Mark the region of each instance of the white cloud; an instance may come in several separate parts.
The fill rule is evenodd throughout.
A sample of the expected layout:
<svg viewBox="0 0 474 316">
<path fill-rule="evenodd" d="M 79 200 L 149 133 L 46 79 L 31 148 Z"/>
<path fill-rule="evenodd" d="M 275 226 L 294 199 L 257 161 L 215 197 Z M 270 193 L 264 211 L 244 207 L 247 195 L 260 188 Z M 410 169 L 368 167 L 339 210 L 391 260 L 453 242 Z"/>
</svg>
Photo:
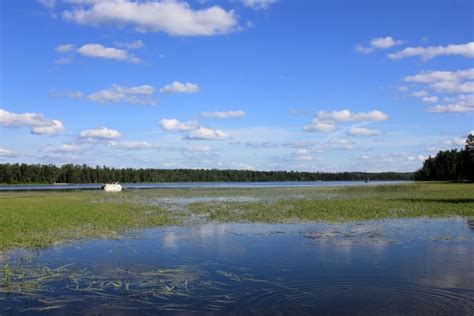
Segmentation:
<svg viewBox="0 0 474 316">
<path fill-rule="evenodd" d="M 0 157 L 11 157 L 15 156 L 15 153 L 12 151 L 8 149 L 0 147 Z"/>
<path fill-rule="evenodd" d="M 199 91 L 199 87 L 197 84 L 189 83 L 183 83 L 176 81 L 175 81 L 170 84 L 166 85 L 160 89 L 160 92 L 163 93 L 167 94 L 174 93 L 195 93 Z"/>
<path fill-rule="evenodd" d="M 416 47 L 408 47 L 402 50 L 388 55 L 389 58 L 395 60 L 410 57 L 418 56 L 424 61 L 440 56 L 453 55 L 457 55 L 472 58 L 474 57 L 474 42 L 471 42 L 463 44 L 451 44 L 447 46 Z"/>
<path fill-rule="evenodd" d="M 353 127 L 348 130 L 348 134 L 352 135 L 353 136 L 377 136 L 383 134 L 383 132 L 379 130 L 369 129 L 370 128 L 357 127 Z"/>
<path fill-rule="evenodd" d="M 316 117 L 319 121 L 330 122 L 345 122 L 356 121 L 360 122 L 365 121 L 383 121 L 388 119 L 388 115 L 378 110 L 374 110 L 367 112 L 352 113 L 351 111 L 347 110 L 343 110 L 339 111 L 320 111 Z"/>
<path fill-rule="evenodd" d="M 31 128 L 31 134 L 42 135 L 53 135 L 65 130 L 62 122 L 58 120 L 53 120 L 45 118 L 43 114 L 39 113 L 28 113 L 19 114 L 0 109 L 0 125 L 7 127 L 17 127 L 22 126 Z"/>
<path fill-rule="evenodd" d="M 461 81 L 463 80 L 474 79 L 474 68 L 470 68 L 470 69 L 454 71 L 431 71 L 425 72 L 412 76 L 408 76 L 403 79 L 407 82 L 424 83 L 429 83 L 449 81 L 453 82 L 454 81 Z"/>
<path fill-rule="evenodd" d="M 79 138 L 84 139 L 86 139 L 92 141 L 96 141 L 113 140 L 120 137 L 122 135 L 118 131 L 104 127 L 100 127 L 100 128 L 85 130 L 80 132 L 79 134 Z"/>
<path fill-rule="evenodd" d="M 462 83 L 454 81 L 442 81 L 440 82 L 436 82 L 430 85 L 431 88 L 439 92 L 456 93 L 474 93 L 474 81 L 466 82 Z"/>
<path fill-rule="evenodd" d="M 202 112 L 199 114 L 201 117 L 208 118 L 212 118 L 225 119 L 230 118 L 241 117 L 245 116 L 245 112 L 240 110 L 235 110 L 237 111 L 230 111 L 210 112 Z"/>
<path fill-rule="evenodd" d="M 383 37 L 375 38 L 371 40 L 368 47 L 366 47 L 360 44 L 355 45 L 355 50 L 360 53 L 364 54 L 368 54 L 373 52 L 377 49 L 387 49 L 397 45 L 404 43 L 400 40 L 396 40 L 390 36 L 386 36 L 388 37 Z"/>
<path fill-rule="evenodd" d="M 225 132 L 221 130 L 216 130 L 204 127 L 198 127 L 200 128 L 190 131 L 189 133 L 185 138 L 185 139 L 196 140 L 221 140 L 230 138 L 230 135 Z"/>
<path fill-rule="evenodd" d="M 266 9 L 270 7 L 273 4 L 277 2 L 277 0 L 243 0 L 243 3 L 246 7 L 254 9 Z"/>
<path fill-rule="evenodd" d="M 95 1 L 87 5 L 85 4 L 63 12 L 63 18 L 69 21 L 84 25 L 90 25 L 95 26 L 105 24 L 121 26 L 127 25 L 131 25 L 135 26 L 136 30 L 142 32 L 150 31 L 155 32 L 164 32 L 176 36 L 207 36 L 230 33 L 239 29 L 238 23 L 233 10 L 227 11 L 220 7 L 215 5 L 201 10 L 193 10 L 190 5 L 184 2 L 172 1 L 154 1 L 138 2 L 126 0 L 114 0 L 112 1 Z"/>
<path fill-rule="evenodd" d="M 403 43 L 401 40 L 396 40 L 391 37 L 392 36 L 389 36 L 385 37 L 375 38 L 370 41 L 370 45 L 375 48 L 381 49 L 385 49 L 390 48 L 394 46 L 399 45 Z"/>
<path fill-rule="evenodd" d="M 304 127 L 304 130 L 310 132 L 322 132 L 327 133 L 335 131 L 336 127 L 334 123 L 329 123 L 319 122 L 315 119 L 313 119 L 312 123 Z"/>
<path fill-rule="evenodd" d="M 421 102 L 430 103 L 434 103 L 438 102 L 438 97 L 436 96 L 426 96 L 421 99 L 423 101 Z"/>
<path fill-rule="evenodd" d="M 78 53 L 84 56 L 91 57 L 95 57 L 99 58 L 110 59 L 118 61 L 128 61 L 132 63 L 138 63 L 142 61 L 133 55 L 129 53 L 125 50 L 111 47 L 106 47 L 100 44 L 91 43 L 93 44 L 86 44 L 76 50 Z"/>
<path fill-rule="evenodd" d="M 181 122 L 175 119 L 163 119 L 160 121 L 160 125 L 164 130 L 169 131 L 190 131 L 199 128 L 198 123 L 194 121 Z"/>
<path fill-rule="evenodd" d="M 422 155 L 414 156 L 416 155 L 409 155 L 408 157 L 407 155 L 407 160 L 410 161 L 422 161 L 422 162 L 426 160 L 426 157 Z"/>
<path fill-rule="evenodd" d="M 142 105 L 155 105 L 159 102 L 151 96 L 154 92 L 154 88 L 149 85 L 144 85 L 132 87 L 127 87 L 113 84 L 111 88 L 101 90 L 94 93 L 88 95 L 87 98 L 90 100 L 104 104 L 109 103 L 126 103 Z"/>
<path fill-rule="evenodd" d="M 73 45 L 71 44 L 63 44 L 56 47 L 55 50 L 60 53 L 64 53 L 73 51 L 75 49 Z"/>
<path fill-rule="evenodd" d="M 444 104 L 440 104 L 429 108 L 425 111 L 438 113 L 453 112 L 469 112 L 474 111 L 474 94 L 466 95 L 462 94 L 452 98 L 444 98 L 444 101 L 448 103 Z"/>
<path fill-rule="evenodd" d="M 444 142 L 446 145 L 451 146 L 465 146 L 466 139 L 464 138 L 455 138 L 448 140 Z"/>
<path fill-rule="evenodd" d="M 347 110 L 343 110 L 339 111 L 322 111 L 318 113 L 309 125 L 305 126 L 304 130 L 311 132 L 323 132 L 327 133 L 332 132 L 336 129 L 336 123 L 343 122 L 361 122 L 378 121 L 382 121 L 387 120 L 389 116 L 381 111 L 375 110 L 367 112 L 352 113 L 351 111 Z"/>
<path fill-rule="evenodd" d="M 110 141 L 107 145 L 108 147 L 113 149 L 128 150 L 143 150 L 156 148 L 156 146 L 146 141 L 119 141 L 121 142 L 114 141 Z"/>
</svg>

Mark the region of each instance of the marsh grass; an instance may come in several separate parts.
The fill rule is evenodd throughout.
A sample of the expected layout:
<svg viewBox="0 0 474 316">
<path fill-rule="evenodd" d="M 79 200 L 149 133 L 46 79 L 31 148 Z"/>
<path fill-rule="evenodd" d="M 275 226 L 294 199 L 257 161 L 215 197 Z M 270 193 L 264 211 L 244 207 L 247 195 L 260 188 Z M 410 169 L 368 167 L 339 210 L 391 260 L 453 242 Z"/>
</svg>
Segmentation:
<svg viewBox="0 0 474 316">
<path fill-rule="evenodd" d="M 335 222 L 359 220 L 369 220 L 389 218 L 428 217 L 458 216 L 474 217 L 474 184 L 419 183 L 421 184 L 397 185 L 388 185 L 360 187 L 326 188 L 324 190 L 312 189 L 317 192 L 302 193 L 296 198 L 285 198 L 284 192 L 280 192 L 279 198 L 265 202 L 253 202 L 249 203 L 233 202 L 192 203 L 189 207 L 191 211 L 205 216 L 212 221 L 237 222 L 265 222 L 263 223 L 306 221 L 328 221 Z"/>
<path fill-rule="evenodd" d="M 15 193 L 0 193 L 0 250 L 17 247 L 37 248 L 53 244 L 57 241 L 91 237 L 114 236 L 128 229 L 174 224 L 175 220 L 164 210 L 156 205 L 148 205 L 136 202 L 116 202 L 104 199 L 102 192 L 82 191 L 84 192 L 51 192 Z"/>
<path fill-rule="evenodd" d="M 256 188 L 169 189 L 129 190 L 116 194 L 108 194 L 98 191 L 52 192 L 18 192 L 0 193 L 0 251 L 17 247 L 32 248 L 44 247 L 60 241 L 96 237 L 113 237 L 131 229 L 153 227 L 168 225 L 200 223 L 208 221 L 233 222 L 260 222 L 265 223 L 311 221 L 330 221 L 334 222 L 404 217 L 432 217 L 455 216 L 474 217 L 474 184 L 462 183 L 416 183 L 408 184 L 350 187 L 314 187 Z M 221 197 L 230 197 L 227 201 Z"/>
</svg>

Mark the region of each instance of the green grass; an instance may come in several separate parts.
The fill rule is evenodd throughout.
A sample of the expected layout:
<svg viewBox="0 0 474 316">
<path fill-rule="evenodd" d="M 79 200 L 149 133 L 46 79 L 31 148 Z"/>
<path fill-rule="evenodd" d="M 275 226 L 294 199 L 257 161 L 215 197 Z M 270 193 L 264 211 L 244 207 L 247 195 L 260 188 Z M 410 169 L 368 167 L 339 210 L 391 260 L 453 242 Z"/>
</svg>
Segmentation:
<svg viewBox="0 0 474 316">
<path fill-rule="evenodd" d="M 428 183 L 405 185 L 389 185 L 369 187 L 324 188 L 301 191 L 302 196 L 290 198 L 283 197 L 291 191 L 281 192 L 273 192 L 273 194 L 281 197 L 272 200 L 255 202 L 228 202 L 194 203 L 189 206 L 191 210 L 206 217 L 211 221 L 232 222 L 262 222 L 266 223 L 279 222 L 310 221 L 318 221 L 322 220 L 335 222 L 357 220 L 368 220 L 390 218 L 429 217 L 462 216 L 469 217 L 474 216 L 474 184 Z"/>
<path fill-rule="evenodd" d="M 47 246 L 60 241 L 82 238 L 99 237 L 112 237 L 130 229 L 172 225 L 195 221 L 193 214 L 199 215 L 201 221 L 240 222 L 261 222 L 265 223 L 307 221 L 346 221 L 390 218 L 463 216 L 474 217 L 474 184 L 462 183 L 418 183 L 413 184 L 355 187 L 288 188 L 230 189 L 177 189 L 131 190 L 116 194 L 107 194 L 101 191 L 49 192 L 16 192 L 0 193 L 0 250 L 19 247 L 34 248 Z M 206 202 L 195 202 L 195 198 L 208 198 Z M 227 197 L 228 201 L 217 201 L 212 199 Z M 246 197 L 247 201 L 242 201 L 238 199 Z"/>
<path fill-rule="evenodd" d="M 41 247 L 53 244 L 57 241 L 89 237 L 113 236 L 118 233 L 133 228 L 166 225 L 174 222 L 166 212 L 158 206 L 127 202 L 118 203 L 113 201 L 103 200 L 104 192 L 82 191 L 80 192 L 30 192 L 0 193 L 0 250 L 17 247 Z"/>
</svg>

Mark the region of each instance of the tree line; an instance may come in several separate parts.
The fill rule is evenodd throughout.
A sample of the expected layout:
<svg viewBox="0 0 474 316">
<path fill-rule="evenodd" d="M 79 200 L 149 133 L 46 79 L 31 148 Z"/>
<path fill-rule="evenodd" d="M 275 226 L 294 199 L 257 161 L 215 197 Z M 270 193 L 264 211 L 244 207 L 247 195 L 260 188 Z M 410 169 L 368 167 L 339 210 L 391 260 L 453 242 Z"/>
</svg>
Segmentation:
<svg viewBox="0 0 474 316">
<path fill-rule="evenodd" d="M 124 183 L 163 182 L 257 182 L 280 181 L 328 181 L 351 180 L 413 180 L 413 173 L 384 172 L 380 173 L 348 172 L 331 173 L 315 172 L 269 171 L 231 170 L 207 169 L 140 169 L 126 168 L 92 167 L 85 165 L 79 165 L 67 164 L 62 166 L 34 164 L 0 164 L 0 183 L 12 184 L 55 183 L 106 183 L 116 181 Z"/>
<path fill-rule="evenodd" d="M 439 151 L 435 157 L 430 157 L 424 161 L 422 168 L 415 172 L 414 176 L 415 180 L 434 180 L 443 181 L 447 180 L 460 181 L 465 180 L 474 181 L 474 137 L 471 133 L 466 140 L 464 149 L 458 150 L 456 149 L 444 151 Z"/>
</svg>

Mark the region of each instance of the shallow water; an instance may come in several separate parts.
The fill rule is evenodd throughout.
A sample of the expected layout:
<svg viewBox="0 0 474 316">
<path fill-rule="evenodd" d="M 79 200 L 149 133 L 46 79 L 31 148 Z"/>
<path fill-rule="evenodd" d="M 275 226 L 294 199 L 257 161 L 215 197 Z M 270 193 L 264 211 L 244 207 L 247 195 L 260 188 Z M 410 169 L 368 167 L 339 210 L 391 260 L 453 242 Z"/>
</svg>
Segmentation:
<svg viewBox="0 0 474 316">
<path fill-rule="evenodd" d="M 172 314 L 186 311 L 249 314 L 363 314 L 472 315 L 474 311 L 474 229 L 471 222 L 462 218 L 444 219 L 396 219 L 338 224 L 320 223 L 289 224 L 209 224 L 141 230 L 117 240 L 100 239 L 59 246 L 33 252 L 16 250 L 0 258 L 0 267 L 8 263 L 11 275 L 7 288 L 5 279 L 6 271 L 1 271 L 0 315 L 21 312 L 34 314 L 46 311 L 51 314 L 78 313 L 100 313 L 141 314 L 165 311 Z M 7 294 L 8 286 L 13 293 Z"/>
<path fill-rule="evenodd" d="M 413 181 L 373 181 L 369 182 L 359 181 L 313 181 L 309 182 L 301 181 L 287 181 L 283 182 L 195 182 L 173 183 L 122 183 L 123 189 L 157 189 L 161 188 L 166 189 L 206 188 L 261 188 L 284 187 L 326 187 L 349 186 L 391 184 L 410 183 Z M 60 184 L 56 185 L 0 185 L 0 191 L 27 191 L 50 190 L 97 190 L 101 188 L 102 184 Z"/>
</svg>

